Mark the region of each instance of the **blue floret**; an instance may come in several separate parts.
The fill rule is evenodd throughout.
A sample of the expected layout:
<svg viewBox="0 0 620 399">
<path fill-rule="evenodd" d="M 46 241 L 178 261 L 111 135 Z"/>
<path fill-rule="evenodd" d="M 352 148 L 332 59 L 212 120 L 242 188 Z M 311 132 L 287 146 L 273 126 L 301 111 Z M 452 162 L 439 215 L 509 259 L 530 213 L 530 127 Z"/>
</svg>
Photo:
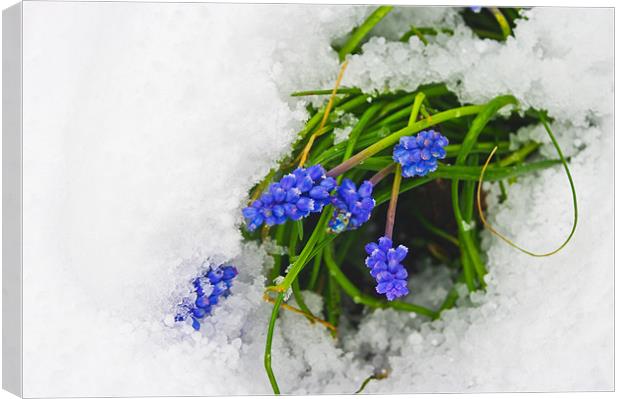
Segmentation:
<svg viewBox="0 0 620 399">
<path fill-rule="evenodd" d="M 407 136 L 400 139 L 399 144 L 394 147 L 393 156 L 393 160 L 402 166 L 402 177 L 424 176 L 436 170 L 438 165 L 437 160 L 445 158 L 446 154 L 445 148 L 448 144 L 448 139 L 438 132 L 431 130 L 423 131 L 414 136 Z"/>
</svg>

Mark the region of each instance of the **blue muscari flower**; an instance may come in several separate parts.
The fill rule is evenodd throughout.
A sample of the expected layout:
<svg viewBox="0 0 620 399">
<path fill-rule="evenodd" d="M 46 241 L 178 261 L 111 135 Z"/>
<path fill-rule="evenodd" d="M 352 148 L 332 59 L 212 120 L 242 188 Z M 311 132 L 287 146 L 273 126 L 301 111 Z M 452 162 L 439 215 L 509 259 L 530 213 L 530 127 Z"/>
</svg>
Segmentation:
<svg viewBox="0 0 620 399">
<path fill-rule="evenodd" d="M 393 156 L 393 160 L 401 164 L 403 177 L 424 176 L 437 169 L 437 160 L 445 158 L 446 154 L 445 147 L 448 143 L 448 139 L 439 133 L 432 130 L 419 132 L 416 136 L 407 136 L 401 138 L 399 144 L 394 147 Z"/>
<path fill-rule="evenodd" d="M 220 298 L 225 298 L 229 296 L 231 292 L 232 281 L 236 277 L 238 273 L 235 267 L 230 265 L 222 265 L 218 266 L 209 266 L 208 269 L 192 281 L 193 290 L 196 299 L 184 298 L 178 306 L 178 311 L 175 317 L 175 321 L 180 322 L 190 319 L 192 326 L 195 330 L 200 330 L 200 320 L 211 314 L 213 307 L 219 303 Z"/>
<path fill-rule="evenodd" d="M 332 197 L 331 202 L 335 209 L 333 216 L 328 225 L 328 230 L 333 233 L 339 233 L 345 230 L 352 230 L 359 227 L 368 220 L 375 205 L 375 201 L 372 197 L 373 185 L 370 181 L 364 181 L 358 189 L 354 182 L 349 179 L 344 179 L 341 184 L 336 190 L 336 194 Z"/>
<path fill-rule="evenodd" d="M 393 244 L 391 239 L 386 237 L 380 237 L 377 244 L 373 242 L 366 245 L 365 249 L 368 255 L 365 262 L 367 267 L 370 269 L 370 274 L 376 279 L 377 283 L 376 291 L 381 294 L 385 294 L 388 300 L 392 301 L 394 299 L 408 294 L 407 279 L 408 273 L 401 263 L 405 258 L 408 252 L 408 248 L 400 244 L 397 248 L 393 248 Z"/>
<path fill-rule="evenodd" d="M 471 6 L 469 7 L 471 11 L 475 13 L 479 13 L 482 9 L 482 7 L 480 6 Z"/>
<path fill-rule="evenodd" d="M 284 223 L 287 219 L 298 220 L 307 217 L 310 213 L 319 212 L 330 202 L 331 191 L 336 187 L 336 181 L 331 177 L 327 177 L 324 168 L 320 165 L 315 165 L 308 168 L 298 168 L 291 173 L 286 175 L 278 182 L 272 183 L 266 191 L 256 200 L 242 211 L 247 223 L 248 230 L 253 231 L 265 223 L 270 226 Z"/>
</svg>

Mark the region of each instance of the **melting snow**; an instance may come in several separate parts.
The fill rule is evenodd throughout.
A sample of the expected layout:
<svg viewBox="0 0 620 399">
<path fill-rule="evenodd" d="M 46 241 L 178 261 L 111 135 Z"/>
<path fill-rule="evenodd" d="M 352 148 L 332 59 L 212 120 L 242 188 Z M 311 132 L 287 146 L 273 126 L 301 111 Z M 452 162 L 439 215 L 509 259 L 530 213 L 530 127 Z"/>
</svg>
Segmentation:
<svg viewBox="0 0 620 399">
<path fill-rule="evenodd" d="M 262 361 L 269 308 L 262 300 L 266 252 L 254 244 L 242 243 L 240 210 L 250 189 L 288 149 L 305 117 L 303 100 L 289 98 L 290 91 L 331 86 L 339 65 L 330 40 L 345 34 L 370 11 L 365 7 L 254 5 L 95 3 L 29 3 L 24 3 L 24 18 L 30 24 L 24 35 L 24 122 L 26 158 L 24 208 L 37 210 L 24 217 L 24 230 L 34 232 L 24 249 L 24 288 L 25 396 L 188 395 L 270 393 Z M 363 54 L 352 57 L 343 85 L 358 85 L 367 90 L 414 89 L 421 83 L 447 81 L 463 102 L 483 102 L 498 94 L 513 93 L 523 104 L 548 109 L 556 121 L 552 126 L 568 154 L 579 195 L 580 223 L 573 241 L 557 256 L 535 259 L 522 255 L 486 233 L 482 234 L 489 265 L 488 292 L 472 295 L 436 322 L 388 310 L 367 313 L 357 331 L 344 329 L 341 346 L 324 329 L 286 311 L 279 321 L 274 342 L 274 370 L 285 393 L 354 392 L 374 368 L 389 368 L 389 379 L 371 382 L 365 392 L 564 390 L 604 390 L 613 388 L 612 127 L 612 10 L 543 8 L 530 11 L 506 44 L 476 39 L 453 10 L 409 8 L 395 12 L 376 31 L 392 40 L 404 31 L 411 17 L 420 25 L 451 27 L 455 36 L 439 35 L 427 48 L 413 36 L 408 43 L 394 43 L 378 37 L 365 44 Z M 521 179 L 508 187 L 508 202 L 497 205 L 497 186 L 488 184 L 491 222 L 527 248 L 548 250 L 562 241 L 571 225 L 572 211 L 566 177 L 559 167 Z M 167 327 L 167 314 L 205 258 L 217 262 L 234 260 L 240 272 L 230 296 L 199 331 Z M 446 293 L 445 270 L 413 278 L 411 289 L 416 300 L 436 307 Z M 516 134 L 514 141 L 534 137 L 546 141 L 537 129 Z M 308 306 L 319 310 L 320 298 L 307 293 Z M 542 156 L 554 157 L 553 151 L 542 150 Z"/>
</svg>

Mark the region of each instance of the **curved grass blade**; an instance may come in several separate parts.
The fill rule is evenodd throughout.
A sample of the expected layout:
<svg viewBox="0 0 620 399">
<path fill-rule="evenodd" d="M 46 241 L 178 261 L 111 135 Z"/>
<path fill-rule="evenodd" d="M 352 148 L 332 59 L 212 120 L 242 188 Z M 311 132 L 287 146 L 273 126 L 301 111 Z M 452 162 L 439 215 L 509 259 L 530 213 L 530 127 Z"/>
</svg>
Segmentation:
<svg viewBox="0 0 620 399">
<path fill-rule="evenodd" d="M 484 226 L 501 239 L 513 247 L 524 253 L 534 257 L 545 257 L 550 256 L 558 252 L 564 248 L 572 238 L 576 230 L 578 219 L 578 210 L 576 190 L 574 184 L 567 162 L 556 139 L 547 123 L 545 116 L 541 112 L 539 115 L 540 119 L 548 134 L 559 156 L 568 179 L 571 190 L 573 210 L 573 222 L 571 230 L 564 242 L 560 246 L 554 250 L 549 252 L 540 254 L 532 252 L 521 247 L 494 229 L 485 219 L 480 202 L 481 184 L 479 183 L 477 194 L 478 212 Z M 486 161 L 480 175 L 480 181 L 482 181 L 488 165 L 495 151 L 492 151 Z"/>
</svg>

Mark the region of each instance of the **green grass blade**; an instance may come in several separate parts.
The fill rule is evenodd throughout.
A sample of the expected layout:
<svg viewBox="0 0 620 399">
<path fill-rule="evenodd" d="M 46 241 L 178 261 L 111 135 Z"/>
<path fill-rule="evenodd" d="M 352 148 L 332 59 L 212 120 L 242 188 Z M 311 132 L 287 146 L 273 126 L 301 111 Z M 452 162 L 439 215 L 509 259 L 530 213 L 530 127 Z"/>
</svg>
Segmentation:
<svg viewBox="0 0 620 399">
<path fill-rule="evenodd" d="M 301 310 L 305 313 L 308 320 L 312 323 L 314 323 L 315 316 L 313 314 L 306 304 L 300 289 L 299 283 L 298 279 L 295 279 L 291 286 L 294 298 L 297 304 Z"/>
<path fill-rule="evenodd" d="M 353 53 L 359 46 L 362 41 L 377 23 L 378 23 L 394 8 L 391 6 L 380 6 L 360 25 L 357 27 L 347 41 L 338 52 L 339 58 L 341 62 L 344 61 L 347 55 Z"/>
<path fill-rule="evenodd" d="M 284 298 L 284 293 L 280 293 L 277 297 L 274 304 L 268 327 L 264 357 L 264 366 L 270 382 L 273 392 L 277 395 L 281 393 L 271 366 L 272 360 L 272 352 L 271 354 L 273 336 L 276 320 L 278 316 L 279 310 Z"/>
<path fill-rule="evenodd" d="M 460 205 L 459 196 L 459 179 L 452 179 L 451 193 L 453 210 L 459 234 L 458 235 L 460 243 L 461 257 L 468 287 L 472 292 L 473 288 L 471 270 L 469 269 L 472 265 L 478 277 L 479 284 L 484 287 L 484 276 L 486 273 L 486 269 L 480 258 L 480 256 L 472 236 L 472 229 L 470 224 L 463 216 Z M 517 100 L 512 96 L 499 96 L 488 102 L 478 114 L 474 120 L 461 145 L 460 150 L 456 158 L 455 165 L 460 166 L 464 165 L 466 160 L 476 143 L 479 135 L 482 130 L 493 116 L 503 107 L 509 105 L 517 105 Z"/>
</svg>

